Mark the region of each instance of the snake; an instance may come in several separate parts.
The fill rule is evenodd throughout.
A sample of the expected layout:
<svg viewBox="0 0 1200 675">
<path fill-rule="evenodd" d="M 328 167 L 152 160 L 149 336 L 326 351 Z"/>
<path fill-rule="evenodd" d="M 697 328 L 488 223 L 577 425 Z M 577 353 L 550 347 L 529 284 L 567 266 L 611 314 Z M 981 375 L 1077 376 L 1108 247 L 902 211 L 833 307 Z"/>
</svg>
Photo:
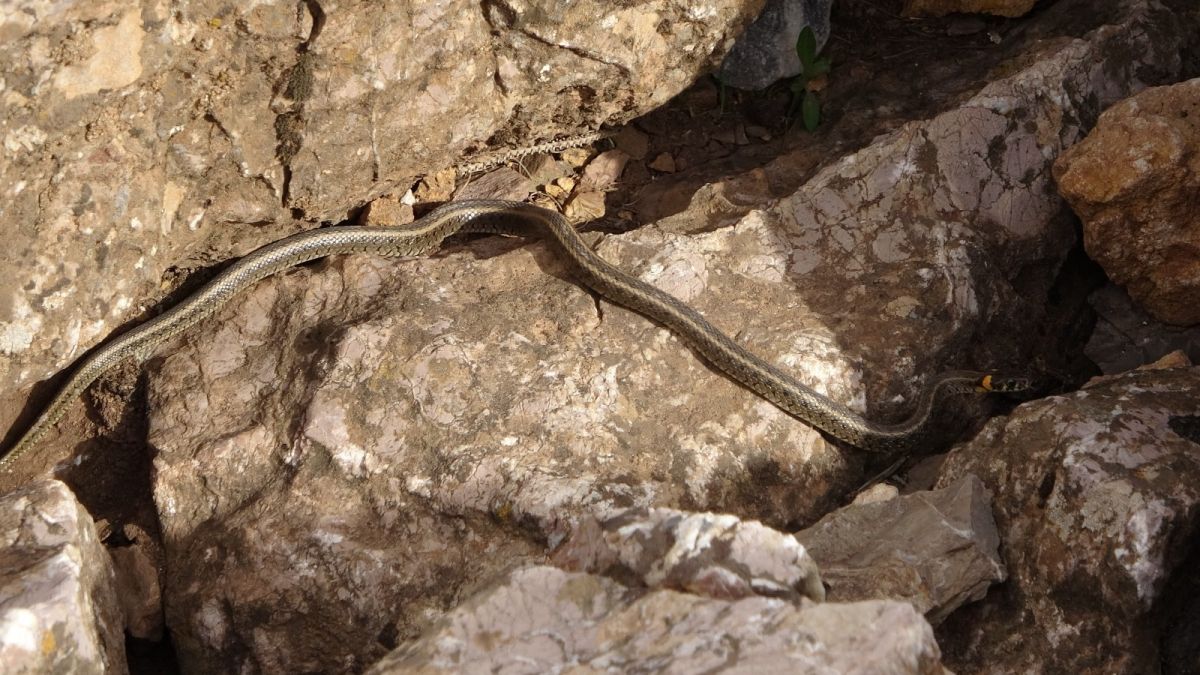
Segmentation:
<svg viewBox="0 0 1200 675">
<path fill-rule="evenodd" d="M 9 470 L 15 460 L 40 441 L 65 412 L 74 399 L 102 374 L 125 359 L 144 360 L 156 347 L 223 308 L 233 297 L 268 276 L 315 259 L 339 254 L 370 254 L 394 257 L 426 255 L 441 246 L 443 240 L 455 233 L 477 233 L 527 237 L 542 233 L 559 249 L 580 281 L 605 299 L 635 311 L 663 325 L 688 343 L 697 354 L 735 381 L 801 421 L 850 446 L 868 452 L 906 451 L 927 437 L 937 404 L 948 395 L 1018 392 L 1030 389 L 1030 379 L 985 372 L 951 371 L 932 378 L 922 390 L 911 415 L 896 423 L 874 422 L 809 387 L 743 347 L 679 299 L 614 267 L 596 254 L 562 214 L 527 203 L 501 200 L 465 200 L 446 203 L 407 226 L 335 226 L 304 231 L 262 246 L 234 262 L 185 299 L 155 317 L 103 344 L 80 362 L 28 430 L 0 460 L 0 470 Z"/>
</svg>

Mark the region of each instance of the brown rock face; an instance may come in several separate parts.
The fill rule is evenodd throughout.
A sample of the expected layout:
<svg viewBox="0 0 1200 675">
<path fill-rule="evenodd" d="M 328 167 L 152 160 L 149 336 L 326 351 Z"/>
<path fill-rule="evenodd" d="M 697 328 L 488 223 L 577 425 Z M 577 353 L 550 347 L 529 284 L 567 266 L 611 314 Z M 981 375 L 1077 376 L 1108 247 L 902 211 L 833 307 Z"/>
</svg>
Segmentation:
<svg viewBox="0 0 1200 675">
<path fill-rule="evenodd" d="M 155 2 L 30 2 L 0 16 L 0 62 L 4 63 L 0 125 L 5 150 L 0 166 L 4 243 L 0 255 L 0 423 L 6 429 L 33 383 L 60 369 L 163 294 L 160 284 L 169 269 L 193 266 L 196 259 L 233 257 L 298 229 L 293 216 L 310 221 L 339 220 L 364 203 L 419 174 L 452 165 L 464 156 L 523 145 L 625 119 L 658 107 L 719 62 L 735 37 L 762 7 L 762 0 L 721 0 L 696 13 L 690 1 L 482 3 L 466 0 L 395 3 L 224 3 L 204 0 L 177 11 Z"/>
<path fill-rule="evenodd" d="M 1200 516 L 1200 400 L 1200 367 L 1132 372 L 1110 378 L 1072 394 L 1044 399 L 1020 406 L 1006 420 L 993 420 L 978 437 L 948 458 L 939 484 L 945 485 L 972 472 L 992 491 L 1009 581 L 1002 590 L 952 618 L 957 639 L 944 640 L 949 666 L 958 672 L 1146 673 L 1146 664 L 1158 663 L 1160 644 L 1154 633 L 1171 578 L 1187 571 L 1184 565 Z"/>
<path fill-rule="evenodd" d="M 1149 89 L 1115 105 L 1101 115 L 1093 132 L 1056 161 L 1054 172 L 1062 194 L 1084 222 L 1084 242 L 1089 255 L 1102 265 L 1114 282 L 1126 286 L 1131 296 L 1154 316 L 1169 323 L 1184 325 L 1200 323 L 1200 184 L 1200 78 L 1179 84 Z"/>
<path fill-rule="evenodd" d="M 505 672 L 510 673 L 588 672 L 883 673 L 898 675 L 945 675 L 930 627 L 910 605 L 889 601 L 836 604 L 793 604 L 779 599 L 756 596 L 727 601 L 664 590 L 633 592 L 610 579 L 539 566 L 513 571 L 448 614 L 420 639 L 392 652 L 369 671 L 369 675 Z"/>
</svg>

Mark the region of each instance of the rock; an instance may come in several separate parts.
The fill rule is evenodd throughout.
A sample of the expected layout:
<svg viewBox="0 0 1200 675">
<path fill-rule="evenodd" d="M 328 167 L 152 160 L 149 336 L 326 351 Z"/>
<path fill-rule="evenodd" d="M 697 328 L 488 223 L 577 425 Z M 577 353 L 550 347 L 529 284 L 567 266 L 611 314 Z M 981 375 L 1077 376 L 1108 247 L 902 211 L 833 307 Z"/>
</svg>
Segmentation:
<svg viewBox="0 0 1200 675">
<path fill-rule="evenodd" d="M 535 184 L 523 174 L 508 168 L 500 168 L 491 171 L 462 185 L 455 193 L 454 200 L 481 199 L 504 199 L 518 201 L 524 200 L 535 189 Z"/>
<path fill-rule="evenodd" d="M 614 149 L 602 153 L 593 159 L 586 167 L 581 178 L 581 187 L 597 191 L 603 191 L 610 188 L 619 180 L 624 168 L 630 157 L 619 149 Z"/>
<path fill-rule="evenodd" d="M 116 589 L 126 621 L 126 629 L 131 637 L 158 642 L 163 638 L 164 620 L 161 587 L 158 570 L 152 555 L 148 549 L 149 535 L 142 532 L 131 545 L 112 548 L 110 553 L 116 576 Z"/>
<path fill-rule="evenodd" d="M 124 621 L 111 560 L 97 536 L 92 519 L 64 484 L 53 479 L 33 483 L 0 497 L 0 658 L 5 673 L 128 673 L 125 656 Z"/>
<path fill-rule="evenodd" d="M 404 203 L 401 198 L 391 195 L 384 195 L 374 200 L 365 207 L 359 218 L 359 224 L 366 226 L 396 226 L 410 223 L 415 220 L 413 208 L 411 204 Z"/>
<path fill-rule="evenodd" d="M 857 505 L 863 505 L 887 501 L 895 498 L 899 496 L 899 490 L 895 486 L 885 483 L 875 483 L 862 491 L 854 497 L 852 504 Z"/>
<path fill-rule="evenodd" d="M 635 578 L 648 588 L 667 588 L 720 599 L 735 599 L 757 594 L 794 600 L 804 597 L 819 602 L 826 598 L 817 566 L 794 537 L 780 533 L 754 521 L 744 522 L 731 515 L 695 514 L 669 509 L 635 509 L 618 514 L 602 522 L 590 517 L 582 520 L 570 539 L 554 553 L 555 564 L 568 570 L 611 576 L 626 582 Z"/>
<path fill-rule="evenodd" d="M 757 14 L 763 0 L 714 0 L 698 15 L 691 1 L 657 0 L 627 4 L 541 1 L 495 4 L 464 0 L 433 0 L 389 6 L 362 0 L 332 3 L 229 3 L 201 0 L 183 10 L 148 0 L 127 3 L 31 0 L 3 14 L 4 105 L 0 117 L 6 160 L 0 166 L 6 246 L 0 252 L 0 288 L 9 289 L 0 305 L 0 428 L 9 428 L 34 384 L 65 367 L 117 327 L 137 318 L 168 291 L 160 286 L 168 270 L 234 257 L 300 229 L 299 217 L 311 223 L 341 219 L 381 194 L 405 190 L 414 176 L 453 165 L 465 155 L 521 146 L 626 119 L 661 105 L 721 60 L 736 34 Z"/>
<path fill-rule="evenodd" d="M 672 173 L 676 171 L 676 164 L 673 156 L 669 153 L 663 152 L 658 155 L 648 164 L 649 168 L 666 173 Z"/>
<path fill-rule="evenodd" d="M 1200 367 L 1126 373 L 1074 393 L 1026 403 L 1005 419 L 992 420 L 981 435 L 948 457 L 938 485 L 947 485 L 968 474 L 976 474 L 992 492 L 1009 580 L 999 592 L 957 614 L 950 630 L 961 650 L 947 652 L 951 667 L 961 672 L 1144 673 L 1147 664 L 1159 663 L 1158 615 L 1162 592 L 1174 575 L 1193 572 L 1180 566 L 1200 519 Z"/>
<path fill-rule="evenodd" d="M 869 602 L 849 604 L 795 604 L 773 598 L 752 597 L 729 601 L 689 595 L 667 590 L 636 593 L 606 578 L 543 567 L 532 567 L 509 573 L 495 585 L 473 597 L 434 626 L 417 641 L 391 653 L 369 671 L 372 675 L 413 672 L 432 673 L 483 672 L 530 673 L 563 672 L 847 672 L 944 674 L 930 626 L 908 604 L 891 602 Z"/>
<path fill-rule="evenodd" d="M 811 27 L 816 38 L 818 51 L 825 45 L 830 33 L 830 11 L 834 0 L 768 0 L 760 15 L 740 36 L 721 64 L 719 75 L 721 82 L 734 88 L 753 90 L 763 89 L 781 79 L 799 74 L 801 66 L 796 50 L 798 36 L 805 27 Z"/>
<path fill-rule="evenodd" d="M 935 626 L 963 604 L 981 599 L 992 584 L 1005 580 L 1005 570 L 998 553 L 999 540 L 987 490 L 977 478 L 970 475 L 940 490 L 910 494 L 881 502 L 848 506 L 831 513 L 811 527 L 795 534 L 819 566 L 831 602 L 846 602 L 873 599 L 908 601 Z"/>
<path fill-rule="evenodd" d="M 1012 18 L 1022 16 L 1030 11 L 1036 3 L 1036 0 L 906 0 L 901 15 L 908 17 L 939 17 L 954 13 L 969 14 L 988 14 Z"/>
<path fill-rule="evenodd" d="M 1055 163 L 1054 174 L 1063 195 L 1084 222 L 1084 243 L 1089 255 L 1101 265 L 1112 280 L 1128 289 L 1130 296 L 1159 320 L 1178 325 L 1200 324 L 1200 215 L 1197 211 L 1195 195 L 1200 189 L 1200 77 L 1183 83 L 1146 90 L 1109 108 L 1101 115 L 1094 130 Z"/>
<path fill-rule="evenodd" d="M 448 201 L 452 196 L 454 191 L 458 173 L 455 168 L 449 168 L 430 173 L 421 178 L 413 192 L 413 199 L 420 203 Z"/>
<path fill-rule="evenodd" d="M 1089 302 L 1097 316 L 1096 325 L 1085 347 L 1085 354 L 1106 374 L 1121 373 L 1154 361 L 1176 351 L 1182 351 L 1193 363 L 1200 362 L 1200 327 L 1180 327 L 1163 324 L 1133 303 L 1126 291 L 1112 284 L 1107 284 L 1090 295 Z"/>
<path fill-rule="evenodd" d="M 606 214 L 605 193 L 596 191 L 575 192 L 565 206 L 563 213 L 571 223 L 584 223 L 602 217 Z"/>
<path fill-rule="evenodd" d="M 864 456 L 827 444 L 817 433 L 713 371 L 675 337 L 637 314 L 594 298 L 548 245 L 482 238 L 429 259 L 394 261 L 359 255 L 307 266 L 261 283 L 163 351 L 149 370 L 150 444 L 157 450 L 155 484 L 169 567 L 179 578 L 166 588 L 169 627 L 183 662 L 278 671 L 362 668 L 420 632 L 486 578 L 539 559 L 584 517 L 607 518 L 628 508 L 653 507 L 731 512 L 772 525 L 815 521 L 860 477 Z M 596 251 L 616 266 L 681 298 L 770 361 L 876 420 L 905 415 L 923 380 L 948 367 L 1028 362 L 1047 342 L 1037 331 L 1046 307 L 1028 288 L 1058 268 L 1074 238 L 1047 177 L 1050 162 L 1093 104 L 1132 88 L 1139 58 L 1166 60 L 1168 14 L 1134 12 L 1083 38 L 1038 44 L 1039 55 L 929 120 L 912 122 L 824 168 L 792 194 L 741 204 L 716 185 L 685 214 L 628 234 L 597 238 Z"/>
</svg>

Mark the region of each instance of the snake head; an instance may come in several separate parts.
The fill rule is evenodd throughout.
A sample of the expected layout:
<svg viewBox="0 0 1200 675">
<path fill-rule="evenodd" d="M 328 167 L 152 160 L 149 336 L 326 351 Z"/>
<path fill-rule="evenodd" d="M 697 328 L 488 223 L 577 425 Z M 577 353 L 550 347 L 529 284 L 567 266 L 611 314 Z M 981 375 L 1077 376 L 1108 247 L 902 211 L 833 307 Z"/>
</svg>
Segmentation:
<svg viewBox="0 0 1200 675">
<path fill-rule="evenodd" d="M 976 386 L 976 392 L 981 393 L 1024 394 L 1031 394 L 1037 387 L 1032 378 L 1020 376 L 1011 376 L 988 373 L 980 378 Z"/>
</svg>

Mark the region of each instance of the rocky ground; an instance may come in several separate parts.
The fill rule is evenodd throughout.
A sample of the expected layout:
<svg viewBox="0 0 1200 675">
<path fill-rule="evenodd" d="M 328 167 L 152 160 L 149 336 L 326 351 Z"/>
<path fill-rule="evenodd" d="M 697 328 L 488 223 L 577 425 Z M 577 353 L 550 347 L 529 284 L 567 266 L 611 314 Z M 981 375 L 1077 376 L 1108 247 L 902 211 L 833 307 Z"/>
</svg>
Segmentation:
<svg viewBox="0 0 1200 675">
<path fill-rule="evenodd" d="M 1200 15 L 1189 3 L 1139 1 L 1007 3 L 993 15 L 905 16 L 905 3 L 844 1 L 834 6 L 825 51 L 834 69 L 814 85 L 823 120 L 812 133 L 791 117 L 787 82 L 757 93 L 735 90 L 708 74 L 761 2 L 716 2 L 709 12 L 666 0 L 624 10 L 588 2 L 564 13 L 447 1 L 387 16 L 368 3 L 237 10 L 199 4 L 185 12 L 76 5 L 60 15 L 34 2 L 4 57 L 35 56 L 6 80 L 5 147 L 20 156 L 0 172 L 12 242 L 0 255 L 11 300 L 0 308 L 0 423 L 13 423 L 5 448 L 51 396 L 60 371 L 92 346 L 181 299 L 237 254 L 317 223 L 405 224 L 448 198 L 529 198 L 578 222 L 603 258 L 685 301 L 758 354 L 873 419 L 901 419 L 929 378 L 946 369 L 994 369 L 1037 376 L 1037 395 L 963 402 L 941 413 L 939 432 L 909 457 L 870 456 L 822 435 L 728 380 L 664 328 L 588 292 L 548 244 L 492 237 L 456 239 L 428 259 L 339 257 L 266 279 L 201 325 L 98 381 L 43 444 L 0 478 L 7 563 L 0 570 L 0 657 L 28 667 L 209 671 L 546 672 L 581 664 L 593 670 L 1184 673 L 1200 671 L 1196 520 L 1200 510 L 1199 226 L 1194 211 L 1200 168 Z M 455 163 L 604 123 L 613 138 L 465 175 Z M 944 14 L 929 2 L 908 4 L 910 14 Z"/>
</svg>

